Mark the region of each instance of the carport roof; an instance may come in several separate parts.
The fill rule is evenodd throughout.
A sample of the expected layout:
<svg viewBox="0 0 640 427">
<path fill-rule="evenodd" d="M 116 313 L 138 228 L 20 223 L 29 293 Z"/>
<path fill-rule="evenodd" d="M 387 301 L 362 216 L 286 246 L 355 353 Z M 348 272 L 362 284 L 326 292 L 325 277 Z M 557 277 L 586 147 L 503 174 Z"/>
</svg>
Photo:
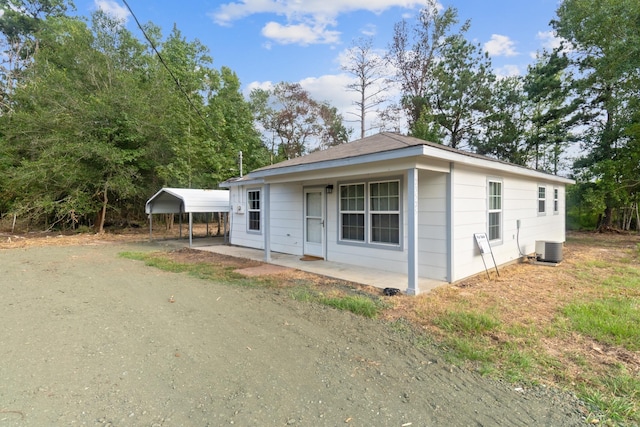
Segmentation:
<svg viewBox="0 0 640 427">
<path fill-rule="evenodd" d="M 177 213 L 198 213 L 229 212 L 229 190 L 223 190 L 191 189 L 183 188 L 163 188 L 148 200 L 144 211 L 148 214 Z"/>
</svg>

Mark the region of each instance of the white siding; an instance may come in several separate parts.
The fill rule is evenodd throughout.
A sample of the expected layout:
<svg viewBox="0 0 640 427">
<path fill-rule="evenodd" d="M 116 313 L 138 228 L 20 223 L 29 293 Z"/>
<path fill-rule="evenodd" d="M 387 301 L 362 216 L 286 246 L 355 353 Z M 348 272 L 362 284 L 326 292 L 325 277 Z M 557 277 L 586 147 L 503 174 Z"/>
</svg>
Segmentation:
<svg viewBox="0 0 640 427">
<path fill-rule="evenodd" d="M 271 184 L 271 214 L 270 218 L 271 226 L 271 248 L 274 252 L 278 252 L 296 255 L 302 255 L 303 249 L 303 186 L 299 184 Z"/>
<path fill-rule="evenodd" d="M 418 275 L 422 278 L 455 282 L 469 276 L 484 272 L 485 267 L 474 238 L 474 233 L 488 233 L 487 191 L 488 179 L 502 182 L 502 238 L 490 244 L 498 266 L 520 258 L 520 250 L 525 254 L 533 254 L 536 240 L 565 241 L 565 185 L 521 175 L 485 169 L 476 165 L 456 163 L 450 175 L 442 165 L 433 170 L 418 169 Z M 316 186 L 324 189 L 330 183 L 335 190 L 326 196 L 326 219 L 325 224 L 326 260 L 400 273 L 407 273 L 408 212 L 407 207 L 407 169 L 415 164 L 387 168 L 377 165 L 375 172 L 365 173 L 366 166 L 332 170 L 331 175 L 322 177 L 302 172 L 287 177 L 292 182 L 270 182 L 270 208 L 262 207 L 262 225 L 260 233 L 248 232 L 246 199 L 248 189 L 262 189 L 261 200 L 265 200 L 263 187 L 259 185 L 233 186 L 230 193 L 232 233 L 231 244 L 264 250 L 264 214 L 270 212 L 270 242 L 272 251 L 302 256 L 304 249 L 304 190 Z M 402 235 L 400 247 L 339 243 L 339 183 L 344 182 L 383 180 L 401 178 L 402 209 L 401 213 Z M 547 209 L 544 215 L 537 214 L 539 185 L 546 185 Z M 558 189 L 559 212 L 553 211 L 554 189 Z M 490 253 L 484 257 L 488 267 L 494 268 Z M 405 284 L 388 284 L 392 287 L 403 287 Z M 519 231 L 516 226 L 518 219 L 522 225 Z"/>
<path fill-rule="evenodd" d="M 452 282 L 484 271 L 484 264 L 474 239 L 474 233 L 487 233 L 487 184 L 489 179 L 494 179 L 502 182 L 503 199 L 502 212 L 502 240 L 491 244 L 492 251 L 498 266 L 519 259 L 521 250 L 524 254 L 534 253 L 536 240 L 557 241 L 565 241 L 564 185 L 560 186 L 511 175 L 500 176 L 494 173 L 487 174 L 485 170 L 457 165 L 452 178 L 453 182 L 453 241 L 454 261 Z M 545 185 L 547 189 L 547 211 L 545 215 L 539 215 L 537 211 L 539 185 Z M 553 213 L 553 188 L 559 189 L 559 213 Z M 493 269 L 493 261 L 490 254 L 484 256 L 488 267 Z M 521 226 L 518 236 L 517 223 L 519 219 Z"/>
<path fill-rule="evenodd" d="M 447 241 L 448 237 L 447 226 L 447 174 L 427 171 L 419 171 L 418 206 L 419 206 L 418 223 L 418 276 L 441 281 L 447 281 Z"/>
<path fill-rule="evenodd" d="M 247 187 L 240 186 L 230 188 L 230 202 L 231 206 L 230 221 L 231 230 L 230 235 L 230 244 L 235 245 L 260 249 L 264 249 L 263 220 L 261 215 L 261 232 L 248 232 L 248 225 L 247 202 Z M 258 189 L 262 190 L 262 187 L 250 186 L 249 189 Z M 261 192 L 261 203 L 265 196 Z"/>
</svg>

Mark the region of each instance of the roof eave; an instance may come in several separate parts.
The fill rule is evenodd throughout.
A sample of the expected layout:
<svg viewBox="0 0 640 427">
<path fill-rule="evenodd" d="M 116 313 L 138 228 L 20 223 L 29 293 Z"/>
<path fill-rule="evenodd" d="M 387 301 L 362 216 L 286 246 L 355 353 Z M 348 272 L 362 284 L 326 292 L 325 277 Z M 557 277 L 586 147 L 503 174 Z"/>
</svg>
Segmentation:
<svg viewBox="0 0 640 427">
<path fill-rule="evenodd" d="M 246 180 L 242 178 L 232 182 L 227 181 L 219 185 L 224 188 L 228 188 L 232 186 L 263 184 L 267 178 L 303 172 L 308 172 L 348 166 L 352 166 L 381 161 L 423 156 L 451 162 L 507 172 L 566 184 L 575 184 L 574 180 L 558 176 L 497 160 L 475 156 L 466 153 L 443 150 L 438 147 L 432 147 L 428 145 L 417 145 L 404 148 L 345 158 L 298 165 L 281 167 L 255 171 L 247 175 Z"/>
</svg>

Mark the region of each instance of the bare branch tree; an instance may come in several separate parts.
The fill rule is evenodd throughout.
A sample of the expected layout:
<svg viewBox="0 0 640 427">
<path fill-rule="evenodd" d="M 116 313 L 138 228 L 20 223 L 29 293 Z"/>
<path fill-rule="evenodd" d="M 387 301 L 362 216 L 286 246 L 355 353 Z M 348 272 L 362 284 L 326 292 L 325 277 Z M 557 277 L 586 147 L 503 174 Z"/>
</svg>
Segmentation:
<svg viewBox="0 0 640 427">
<path fill-rule="evenodd" d="M 360 38 L 354 42 L 347 54 L 347 63 L 342 66 L 343 70 L 348 72 L 354 76 L 354 81 L 346 86 L 349 91 L 356 92 L 359 96 L 358 100 L 352 103 L 357 107 L 357 113 L 350 113 L 356 116 L 360 124 L 360 138 L 364 138 L 366 130 L 366 114 L 388 100 L 387 92 L 389 85 L 385 74 L 386 63 L 383 57 L 376 54 L 372 46 L 372 38 Z"/>
</svg>

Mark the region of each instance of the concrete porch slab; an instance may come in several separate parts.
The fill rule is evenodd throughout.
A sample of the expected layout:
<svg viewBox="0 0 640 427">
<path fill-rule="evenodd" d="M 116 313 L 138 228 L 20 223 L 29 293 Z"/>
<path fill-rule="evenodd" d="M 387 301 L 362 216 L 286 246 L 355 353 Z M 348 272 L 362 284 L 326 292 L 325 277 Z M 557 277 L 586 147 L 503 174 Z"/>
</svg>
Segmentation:
<svg viewBox="0 0 640 427">
<path fill-rule="evenodd" d="M 271 264 L 291 268 L 332 278 L 376 287 L 381 289 L 389 287 L 399 289 L 404 293 L 407 289 L 408 279 L 407 275 L 369 268 L 360 267 L 331 261 L 319 260 L 302 260 L 300 256 L 271 252 Z M 209 240 L 205 242 L 199 242 L 193 245 L 192 249 L 206 251 L 264 262 L 264 250 L 227 245 L 223 244 L 222 240 L 218 241 Z M 420 293 L 426 293 L 440 286 L 448 285 L 446 282 L 421 278 L 418 285 Z"/>
</svg>

